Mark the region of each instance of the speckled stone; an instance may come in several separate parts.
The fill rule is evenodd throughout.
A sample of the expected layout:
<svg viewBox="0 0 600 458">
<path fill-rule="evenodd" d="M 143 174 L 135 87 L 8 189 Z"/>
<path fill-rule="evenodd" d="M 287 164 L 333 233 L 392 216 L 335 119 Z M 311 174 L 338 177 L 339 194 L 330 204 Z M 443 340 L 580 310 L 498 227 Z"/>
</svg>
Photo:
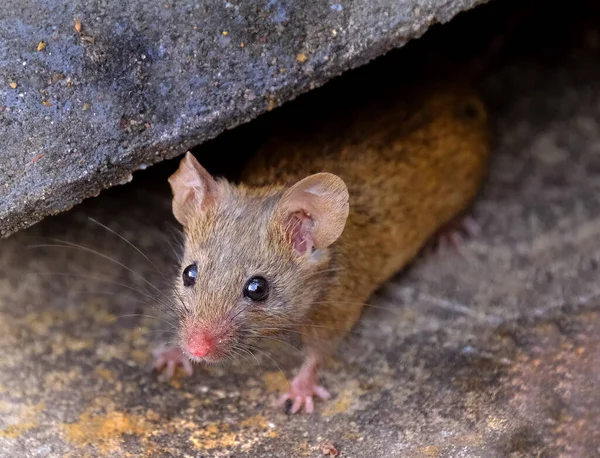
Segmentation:
<svg viewBox="0 0 600 458">
<path fill-rule="evenodd" d="M 5 0 L 0 3 L 0 130 L 4 147 L 0 148 L 0 236 L 5 237 L 50 215 L 63 211 L 115 184 L 127 182 L 134 171 L 179 154 L 229 128 L 249 120 L 344 72 L 423 34 L 432 23 L 448 21 L 459 12 L 484 2 L 480 0 L 425 1 L 355 0 L 300 1 L 296 0 L 208 1 L 172 0 L 156 1 L 96 1 Z"/>
</svg>

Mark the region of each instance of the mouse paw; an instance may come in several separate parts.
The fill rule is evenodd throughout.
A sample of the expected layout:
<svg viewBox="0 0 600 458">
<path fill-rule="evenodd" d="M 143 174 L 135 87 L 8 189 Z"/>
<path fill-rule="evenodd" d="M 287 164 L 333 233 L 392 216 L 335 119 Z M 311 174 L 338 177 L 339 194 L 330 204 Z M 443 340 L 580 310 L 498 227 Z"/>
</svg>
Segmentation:
<svg viewBox="0 0 600 458">
<path fill-rule="evenodd" d="M 316 396 L 325 400 L 331 397 L 330 393 L 323 387 L 316 384 L 314 378 L 307 378 L 302 375 L 304 374 L 300 374 L 292 381 L 290 390 L 280 398 L 279 403 L 282 406 L 286 406 L 286 410 L 294 414 L 300 411 L 304 407 L 305 412 L 309 414 L 313 413 L 314 409 L 313 397 Z"/>
<path fill-rule="evenodd" d="M 193 373 L 193 369 L 190 361 L 179 347 L 173 346 L 162 346 L 153 350 L 152 353 L 154 358 L 153 369 L 154 371 L 161 372 L 166 367 L 165 375 L 167 380 L 169 380 L 173 377 L 178 366 L 181 366 L 184 370 L 186 374 L 191 376 Z"/>
<path fill-rule="evenodd" d="M 462 254 L 461 249 L 465 238 L 474 237 L 480 233 L 480 228 L 474 218 L 470 216 L 458 217 L 451 221 L 439 231 L 434 238 L 431 247 L 434 252 L 439 253 L 445 251 L 449 248 L 453 248 L 458 254 Z"/>
</svg>

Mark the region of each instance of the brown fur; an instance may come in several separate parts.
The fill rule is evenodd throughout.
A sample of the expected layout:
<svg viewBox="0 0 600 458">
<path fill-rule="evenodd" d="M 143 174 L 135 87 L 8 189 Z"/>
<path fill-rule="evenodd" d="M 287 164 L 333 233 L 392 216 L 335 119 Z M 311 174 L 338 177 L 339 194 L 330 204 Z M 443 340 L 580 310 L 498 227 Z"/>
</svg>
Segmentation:
<svg viewBox="0 0 600 458">
<path fill-rule="evenodd" d="M 183 267 L 197 260 L 199 268 L 197 288 L 178 287 L 186 307 L 182 335 L 198 324 L 223 331 L 224 342 L 234 346 L 253 336 L 270 334 L 280 329 L 300 326 L 308 355 L 317 364 L 333 350 L 340 339 L 357 321 L 364 303 L 377 287 L 411 261 L 432 235 L 468 206 L 477 193 L 485 173 L 488 156 L 487 114 L 478 96 L 462 86 L 449 86 L 431 91 L 409 109 L 404 102 L 390 102 L 386 108 L 343 117 L 340 125 L 274 139 L 252 160 L 239 186 L 220 182 L 223 197 L 215 204 L 195 211 L 185 224 L 186 242 Z M 285 190 L 303 178 L 319 172 L 329 172 L 342 178 L 350 192 L 350 212 L 342 235 L 330 247 L 320 248 L 317 258 L 299 257 L 290 248 L 286 225 L 276 216 Z M 247 278 L 258 273 L 272 280 L 273 286 L 268 303 L 251 305 L 241 300 L 241 290 Z"/>
<path fill-rule="evenodd" d="M 293 137 L 285 141 L 275 140 L 255 159 L 242 180 L 249 185 L 290 183 L 302 176 L 321 171 L 331 172 L 341 177 L 348 186 L 350 195 L 350 214 L 343 234 L 331 249 L 336 266 L 340 271 L 322 281 L 328 283 L 321 303 L 311 308 L 308 318 L 311 323 L 317 323 L 323 328 L 305 328 L 303 334 L 314 335 L 315 341 L 306 344 L 321 347 L 323 342 L 335 344 L 343 334 L 337 329 L 351 329 L 360 315 L 362 304 L 381 284 L 411 261 L 432 235 L 468 206 L 477 193 L 485 174 L 489 154 L 487 116 L 483 105 L 477 95 L 465 87 L 451 85 L 432 91 L 418 110 L 408 117 L 406 111 L 393 105 L 383 112 L 365 113 L 341 131 L 337 130 L 329 137 L 327 133 L 318 132 L 319 143 L 312 143 L 312 138 L 303 137 L 300 143 Z"/>
</svg>

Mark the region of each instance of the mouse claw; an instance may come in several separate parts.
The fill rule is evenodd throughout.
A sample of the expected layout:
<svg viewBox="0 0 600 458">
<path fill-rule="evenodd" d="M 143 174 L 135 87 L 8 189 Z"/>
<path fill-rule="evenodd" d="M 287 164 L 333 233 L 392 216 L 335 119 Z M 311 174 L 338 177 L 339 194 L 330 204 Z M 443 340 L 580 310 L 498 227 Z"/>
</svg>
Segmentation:
<svg viewBox="0 0 600 458">
<path fill-rule="evenodd" d="M 449 223 L 440 230 L 433 239 L 432 243 L 430 246 L 435 253 L 439 254 L 451 248 L 460 255 L 462 255 L 462 248 L 466 238 L 477 236 L 481 233 L 481 229 L 473 217 L 469 216 L 456 218 Z"/>
<path fill-rule="evenodd" d="M 313 389 L 316 395 L 320 398 L 324 400 L 330 399 L 331 395 L 326 389 L 319 385 L 314 385 Z"/>
<path fill-rule="evenodd" d="M 193 368 L 190 360 L 186 358 L 183 358 L 183 359 L 181 362 L 183 369 L 186 375 L 190 376 L 193 375 Z"/>
<path fill-rule="evenodd" d="M 314 411 L 314 402 L 313 397 L 316 396 L 324 400 L 329 399 L 331 396 L 329 392 L 323 387 L 319 385 L 306 386 L 299 383 L 297 383 L 295 379 L 289 392 L 281 396 L 279 400 L 279 405 L 285 407 L 286 412 L 293 414 L 300 412 L 304 406 L 304 411 L 308 414 L 312 414 Z"/>
<path fill-rule="evenodd" d="M 166 366 L 167 366 L 166 371 L 166 377 L 169 381 L 175 375 L 176 363 L 176 362 L 172 360 L 168 360 Z"/>
<path fill-rule="evenodd" d="M 477 222 L 472 216 L 466 216 L 461 220 L 461 224 L 464 231 L 470 236 L 476 236 L 480 235 L 481 231 L 481 227 Z"/>
<path fill-rule="evenodd" d="M 161 372 L 166 366 L 165 375 L 166 379 L 169 380 L 174 377 L 177 367 L 181 366 L 186 374 L 190 377 L 193 373 L 193 369 L 190 361 L 183 353 L 179 347 L 160 347 L 153 350 L 153 355 L 155 359 L 152 367 L 154 371 Z"/>
<path fill-rule="evenodd" d="M 312 396 L 307 396 L 304 401 L 305 405 L 305 409 L 306 413 L 311 414 L 313 413 L 314 409 L 313 399 Z"/>
</svg>

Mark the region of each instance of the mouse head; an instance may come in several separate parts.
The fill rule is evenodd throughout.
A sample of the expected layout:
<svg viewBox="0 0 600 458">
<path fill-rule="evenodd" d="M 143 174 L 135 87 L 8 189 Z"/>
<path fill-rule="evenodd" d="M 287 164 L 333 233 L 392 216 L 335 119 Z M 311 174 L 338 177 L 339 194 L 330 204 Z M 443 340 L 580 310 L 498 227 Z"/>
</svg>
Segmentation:
<svg viewBox="0 0 600 458">
<path fill-rule="evenodd" d="M 328 247 L 342 234 L 349 211 L 347 187 L 340 178 L 327 172 L 311 175 L 286 189 L 234 186 L 222 180 L 215 180 L 196 160 L 189 152 L 169 180 L 173 193 L 173 214 L 184 227 L 185 245 L 180 277 L 176 281 L 175 309 L 179 320 L 178 327 L 180 346 L 192 360 L 214 362 L 229 358 L 303 322 L 313 303 L 318 300 L 330 277 L 332 261 Z"/>
</svg>

